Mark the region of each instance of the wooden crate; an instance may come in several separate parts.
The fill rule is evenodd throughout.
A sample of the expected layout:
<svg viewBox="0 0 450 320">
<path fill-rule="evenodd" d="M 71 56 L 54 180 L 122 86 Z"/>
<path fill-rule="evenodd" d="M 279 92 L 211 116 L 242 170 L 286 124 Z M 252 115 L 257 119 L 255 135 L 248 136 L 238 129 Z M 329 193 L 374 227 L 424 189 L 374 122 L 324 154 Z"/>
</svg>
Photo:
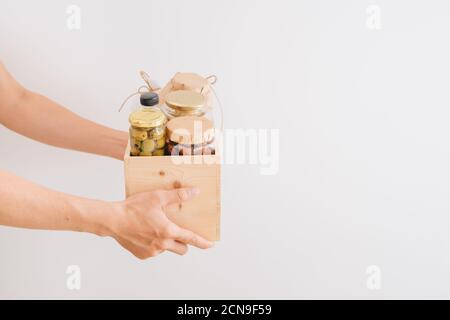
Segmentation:
<svg viewBox="0 0 450 320">
<path fill-rule="evenodd" d="M 176 160 L 191 160 L 189 164 L 184 163 L 180 164 L 174 163 L 171 156 L 137 157 L 130 156 L 130 147 L 128 146 L 124 157 L 126 193 L 127 197 L 136 193 L 161 189 L 170 189 L 182 187 L 199 187 L 201 192 L 195 198 L 180 205 L 174 205 L 167 208 L 166 213 L 169 219 L 181 227 L 188 229 L 211 241 L 217 241 L 220 237 L 220 215 L 221 209 L 220 166 L 219 155 L 191 156 L 180 156 L 185 159 Z"/>
</svg>

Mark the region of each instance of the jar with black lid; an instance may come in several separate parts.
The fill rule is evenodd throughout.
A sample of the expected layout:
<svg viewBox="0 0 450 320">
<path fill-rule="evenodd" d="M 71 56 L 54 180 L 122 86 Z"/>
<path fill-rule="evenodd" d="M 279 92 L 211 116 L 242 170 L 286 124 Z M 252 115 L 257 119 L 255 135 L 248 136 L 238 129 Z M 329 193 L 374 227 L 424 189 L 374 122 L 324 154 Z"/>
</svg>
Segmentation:
<svg viewBox="0 0 450 320">
<path fill-rule="evenodd" d="M 129 118 L 130 126 L 129 132 L 130 136 L 130 156 L 163 156 L 166 140 L 166 127 L 167 119 L 163 112 L 158 108 L 159 98 L 157 94 L 152 92 L 141 93 L 140 100 L 141 108 L 138 110 L 130 114 Z"/>
</svg>

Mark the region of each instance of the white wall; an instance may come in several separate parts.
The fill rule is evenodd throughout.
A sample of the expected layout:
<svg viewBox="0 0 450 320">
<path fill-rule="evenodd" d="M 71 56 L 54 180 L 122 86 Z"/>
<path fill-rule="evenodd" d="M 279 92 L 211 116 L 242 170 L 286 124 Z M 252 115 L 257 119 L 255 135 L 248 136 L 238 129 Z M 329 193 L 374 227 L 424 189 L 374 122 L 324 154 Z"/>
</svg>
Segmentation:
<svg viewBox="0 0 450 320">
<path fill-rule="evenodd" d="M 450 171 L 448 74 L 450 70 L 448 37 L 450 4 L 446 1 L 367 0 L 251 1 L 100 1 L 2 0 L 0 7 L 0 57 L 16 78 L 29 88 L 53 98 L 79 114 L 112 127 L 127 129 L 127 114 L 115 112 L 124 97 L 140 85 L 136 71 L 144 69 L 163 85 L 177 70 L 219 75 L 217 89 L 225 106 L 225 128 L 280 128 L 280 169 L 277 175 L 262 176 L 255 165 L 225 165 L 223 172 L 222 242 L 208 252 L 192 249 L 185 258 L 167 254 L 142 262 L 121 249 L 114 241 L 84 234 L 0 228 L 0 298 L 335 298 L 450 297 L 449 218 Z M 0 167 L 54 189 L 87 197 L 114 200 L 123 199 L 123 175 L 121 162 L 41 145 L 0 127 Z M 72 263 L 82 267 L 82 290 L 67 290 L 65 268 Z M 81 7 L 81 30 L 68 30 L 66 9 L 71 3 Z M 366 27 L 367 7 L 374 4 L 381 8 L 381 31 Z M 368 290 L 366 268 L 370 265 L 380 266 L 382 289 Z"/>
</svg>

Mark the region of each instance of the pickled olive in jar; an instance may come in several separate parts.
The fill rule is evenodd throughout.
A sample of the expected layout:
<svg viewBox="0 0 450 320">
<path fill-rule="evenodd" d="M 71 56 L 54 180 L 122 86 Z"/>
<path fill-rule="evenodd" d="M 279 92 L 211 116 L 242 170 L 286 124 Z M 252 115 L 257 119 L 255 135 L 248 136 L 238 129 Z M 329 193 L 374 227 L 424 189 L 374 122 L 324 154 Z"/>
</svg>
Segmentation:
<svg viewBox="0 0 450 320">
<path fill-rule="evenodd" d="M 140 150 L 141 150 L 141 154 L 146 155 L 151 155 L 151 154 L 155 149 L 156 144 L 154 140 L 148 139 L 142 142 Z"/>
<path fill-rule="evenodd" d="M 165 152 L 164 153 L 164 149 L 156 149 L 153 153 L 152 155 L 155 156 L 163 156 Z"/>
<path fill-rule="evenodd" d="M 139 156 L 140 152 L 140 149 L 135 146 L 131 146 L 130 153 L 131 156 Z"/>
<path fill-rule="evenodd" d="M 133 148 L 140 150 L 141 146 L 141 144 L 142 142 L 135 139 L 136 138 L 131 137 L 130 140 L 130 147 Z"/>
<path fill-rule="evenodd" d="M 163 112 L 155 106 L 160 102 L 157 94 L 152 92 L 148 92 L 146 93 L 142 93 L 140 99 L 141 105 L 140 109 L 130 114 L 129 120 L 130 124 L 130 156 L 152 156 L 156 149 L 164 148 L 165 142 L 165 136 L 167 119 Z"/>
<path fill-rule="evenodd" d="M 164 128 L 159 127 L 155 127 L 155 128 L 150 131 L 149 130 L 149 135 L 152 139 L 156 139 L 165 138 L 165 132 Z"/>
<path fill-rule="evenodd" d="M 137 140 L 138 141 L 142 141 L 146 139 L 148 135 L 146 130 L 140 130 L 136 128 L 131 128 L 131 137 Z"/>
<path fill-rule="evenodd" d="M 140 152 L 141 142 L 136 140 L 135 138 L 131 137 L 130 140 L 130 155 L 133 156 L 138 156 Z"/>
<path fill-rule="evenodd" d="M 165 144 L 165 140 L 166 140 L 164 136 L 160 137 L 157 141 L 156 139 L 156 147 L 157 149 L 161 149 L 164 148 Z"/>
<path fill-rule="evenodd" d="M 135 138 L 131 136 L 131 132 L 130 135 L 129 141 L 130 147 L 132 147 L 136 144 L 136 140 Z"/>
</svg>

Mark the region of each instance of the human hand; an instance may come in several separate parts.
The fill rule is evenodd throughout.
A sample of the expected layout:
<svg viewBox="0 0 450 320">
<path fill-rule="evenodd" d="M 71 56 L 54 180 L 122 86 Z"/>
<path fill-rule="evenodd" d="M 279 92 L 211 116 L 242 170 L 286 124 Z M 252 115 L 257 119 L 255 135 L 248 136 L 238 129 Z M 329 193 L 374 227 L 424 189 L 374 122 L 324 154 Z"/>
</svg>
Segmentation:
<svg viewBox="0 0 450 320">
<path fill-rule="evenodd" d="M 123 201 L 117 203 L 117 214 L 113 220 L 112 233 L 112 237 L 123 247 L 140 259 L 144 259 L 155 256 L 167 250 L 182 255 L 186 254 L 189 245 L 204 249 L 212 247 L 213 243 L 188 230 L 181 228 L 169 220 L 164 212 L 164 207 L 189 200 L 199 193 L 198 188 L 180 188 L 168 191 L 162 190 L 142 193 L 134 195 Z"/>
</svg>

